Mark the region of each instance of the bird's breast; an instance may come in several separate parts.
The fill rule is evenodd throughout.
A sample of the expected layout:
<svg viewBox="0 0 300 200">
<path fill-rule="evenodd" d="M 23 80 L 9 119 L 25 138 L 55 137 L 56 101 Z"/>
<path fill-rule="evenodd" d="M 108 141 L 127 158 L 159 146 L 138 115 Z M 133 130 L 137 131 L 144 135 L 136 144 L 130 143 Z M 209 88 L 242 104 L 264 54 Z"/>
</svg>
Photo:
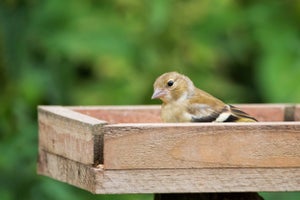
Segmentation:
<svg viewBox="0 0 300 200">
<path fill-rule="evenodd" d="M 187 113 L 187 109 L 184 103 L 170 103 L 168 104 L 164 104 L 162 105 L 161 114 L 162 120 L 165 122 L 177 123 L 178 122 L 191 122 L 192 118 L 192 116 L 188 111 Z"/>
</svg>

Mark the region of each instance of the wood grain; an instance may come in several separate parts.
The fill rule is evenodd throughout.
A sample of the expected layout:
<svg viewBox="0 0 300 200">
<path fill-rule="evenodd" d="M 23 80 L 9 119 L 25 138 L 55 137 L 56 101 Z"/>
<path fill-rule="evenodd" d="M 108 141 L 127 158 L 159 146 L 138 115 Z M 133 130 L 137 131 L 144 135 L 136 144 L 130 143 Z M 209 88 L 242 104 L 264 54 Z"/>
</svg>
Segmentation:
<svg viewBox="0 0 300 200">
<path fill-rule="evenodd" d="M 254 117 L 260 122 L 276 122 L 285 121 L 285 112 L 288 107 L 293 106 L 290 104 L 234 104 L 234 105 L 250 115 Z"/>
<path fill-rule="evenodd" d="M 142 193 L 163 193 L 206 192 L 222 192 L 281 191 L 300 191 L 300 168 L 221 168 L 187 169 L 156 169 L 134 170 L 106 170 L 101 167 L 97 168 L 74 161 L 66 158 L 42 151 L 40 155 L 38 166 L 38 173 L 70 184 L 98 194 Z"/>
<path fill-rule="evenodd" d="M 300 105 L 296 105 L 294 111 L 295 111 L 294 114 L 294 120 L 296 121 L 300 121 Z"/>
<path fill-rule="evenodd" d="M 103 139 L 101 131 L 101 128 L 106 122 L 81 114 L 60 106 L 40 106 L 38 109 L 39 135 L 39 148 L 74 160 L 82 163 L 89 164 L 103 162 L 103 146 L 102 148 Z"/>
<path fill-rule="evenodd" d="M 37 171 L 38 174 L 47 176 L 57 180 L 63 182 L 76 186 L 89 191 L 94 192 L 96 188 L 95 174 L 95 170 L 89 165 L 74 161 L 61 156 L 50 153 L 43 150 L 39 150 L 38 164 Z"/>
<path fill-rule="evenodd" d="M 172 168 L 176 169 L 185 168 L 208 168 L 241 167 L 300 167 L 300 122 L 266 122 L 262 123 L 230 123 L 168 124 L 130 124 L 108 125 L 104 127 L 104 165 L 106 169 L 163 169 Z"/>
<path fill-rule="evenodd" d="M 133 106 L 83 106 L 67 107 L 74 111 L 96 118 L 102 120 L 104 120 L 111 124 L 118 123 L 157 123 L 161 122 L 160 113 L 160 106 L 150 106 L 137 105 Z M 262 122 L 267 121 L 284 121 L 285 115 L 285 108 L 294 105 L 288 104 L 233 104 L 242 110 L 255 117 L 257 120 Z"/>
<path fill-rule="evenodd" d="M 72 110 L 101 120 L 104 120 L 111 124 L 118 123 L 157 123 L 162 122 L 160 116 L 160 106 L 85 106 L 83 107 L 72 107 Z"/>
<path fill-rule="evenodd" d="M 290 191 L 300 191 L 300 121 L 300 105 L 284 104 L 244 104 L 236 106 L 263 122 L 253 123 L 221 123 L 184 124 L 160 123 L 160 106 L 85 106 L 81 107 L 45 106 L 39 106 L 38 110 L 39 130 L 39 150 L 38 173 L 70 184 L 98 194 L 141 193 L 170 193 L 215 192 Z M 294 122 L 281 122 L 285 120 Z"/>
</svg>

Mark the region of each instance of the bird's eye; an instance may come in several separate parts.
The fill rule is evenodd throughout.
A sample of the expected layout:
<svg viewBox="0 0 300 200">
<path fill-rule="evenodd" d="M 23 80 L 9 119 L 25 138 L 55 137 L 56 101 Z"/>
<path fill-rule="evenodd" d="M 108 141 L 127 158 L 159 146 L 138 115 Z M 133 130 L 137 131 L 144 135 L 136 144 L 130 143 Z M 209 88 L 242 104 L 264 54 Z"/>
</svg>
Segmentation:
<svg viewBox="0 0 300 200">
<path fill-rule="evenodd" d="M 173 80 L 169 80 L 167 83 L 167 84 L 169 87 L 173 86 L 174 82 Z"/>
</svg>

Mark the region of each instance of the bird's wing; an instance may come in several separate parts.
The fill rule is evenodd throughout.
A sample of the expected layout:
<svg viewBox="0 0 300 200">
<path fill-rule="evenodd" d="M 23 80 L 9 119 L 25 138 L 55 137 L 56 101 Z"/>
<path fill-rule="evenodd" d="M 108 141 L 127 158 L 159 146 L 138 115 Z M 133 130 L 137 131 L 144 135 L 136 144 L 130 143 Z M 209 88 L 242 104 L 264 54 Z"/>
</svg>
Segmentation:
<svg viewBox="0 0 300 200">
<path fill-rule="evenodd" d="M 253 122 L 257 121 L 257 120 L 246 113 L 235 107 L 231 105 L 225 105 L 222 109 L 216 110 L 205 104 L 194 104 L 196 105 L 191 106 L 188 111 L 192 116 L 192 122 Z"/>
<path fill-rule="evenodd" d="M 192 122 L 212 122 L 216 120 L 220 114 L 222 112 L 219 112 L 214 109 L 208 105 L 206 104 L 194 104 L 188 108 L 188 112 L 191 114 L 192 118 Z"/>
</svg>

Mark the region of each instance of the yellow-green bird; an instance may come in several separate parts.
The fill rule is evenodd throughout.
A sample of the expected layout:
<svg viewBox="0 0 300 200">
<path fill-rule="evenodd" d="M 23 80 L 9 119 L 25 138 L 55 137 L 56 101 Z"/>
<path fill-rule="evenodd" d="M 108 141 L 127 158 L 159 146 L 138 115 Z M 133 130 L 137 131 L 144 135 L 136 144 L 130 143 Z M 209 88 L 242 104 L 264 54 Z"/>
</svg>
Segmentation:
<svg viewBox="0 0 300 200">
<path fill-rule="evenodd" d="M 226 104 L 217 98 L 198 88 L 194 86 L 193 82 L 186 76 L 177 72 L 167 72 L 158 77 L 154 83 L 154 92 L 151 99 L 161 99 L 163 103 L 161 111 L 162 119 L 165 122 L 254 122 L 258 120 L 250 116 L 246 113 L 231 105 Z"/>
</svg>

